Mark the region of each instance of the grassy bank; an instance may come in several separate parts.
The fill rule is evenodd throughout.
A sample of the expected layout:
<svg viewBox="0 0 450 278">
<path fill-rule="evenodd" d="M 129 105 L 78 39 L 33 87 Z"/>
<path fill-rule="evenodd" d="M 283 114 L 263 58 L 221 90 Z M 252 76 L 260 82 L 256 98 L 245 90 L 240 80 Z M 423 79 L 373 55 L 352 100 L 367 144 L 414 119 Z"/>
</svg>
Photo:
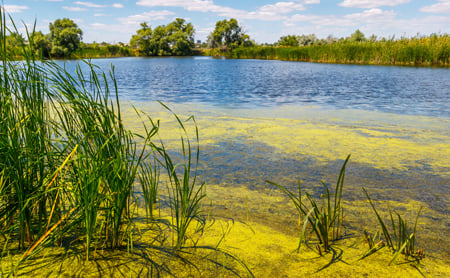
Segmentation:
<svg viewBox="0 0 450 278">
<path fill-rule="evenodd" d="M 127 46 L 117 45 L 102 45 L 84 44 L 81 48 L 71 55 L 71 58 L 78 59 L 101 58 L 129 57 L 136 56 L 135 50 Z"/>
<path fill-rule="evenodd" d="M 235 49 L 228 53 L 224 53 L 227 57 L 242 59 L 274 59 L 292 61 L 331 63 L 366 64 L 385 65 L 431 66 L 442 66 L 446 67 L 450 66 L 450 35 L 432 35 L 434 36 L 407 39 L 393 40 L 357 42 L 336 42 L 325 44 L 317 44 L 308 46 L 294 47 L 277 47 L 269 46 L 243 47 Z"/>
</svg>

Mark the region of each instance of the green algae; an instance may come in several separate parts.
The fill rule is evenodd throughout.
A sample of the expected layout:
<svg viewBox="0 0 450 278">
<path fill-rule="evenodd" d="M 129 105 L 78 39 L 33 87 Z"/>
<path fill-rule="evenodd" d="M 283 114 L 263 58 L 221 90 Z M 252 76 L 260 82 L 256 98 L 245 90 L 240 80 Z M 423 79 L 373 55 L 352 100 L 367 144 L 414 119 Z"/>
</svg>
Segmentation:
<svg viewBox="0 0 450 278">
<path fill-rule="evenodd" d="M 370 116 L 381 120 L 370 122 L 362 111 L 324 112 L 315 108 L 296 107 L 294 112 L 289 114 L 285 108 L 269 112 L 260 111 L 232 111 L 187 104 L 174 106 L 177 113 L 183 115 L 195 114 L 200 134 L 201 155 L 199 169 L 200 178 L 208 183 L 207 192 L 208 200 L 204 200 L 202 213 L 206 222 L 203 231 L 190 230 L 188 247 L 178 254 L 170 248 L 173 237 L 169 228 L 170 214 L 164 190 L 160 193 L 158 221 L 146 224 L 143 207 L 136 216 L 139 220 L 133 230 L 133 250 L 124 249 L 115 251 L 95 250 L 96 259 L 89 263 L 78 258 L 83 247 L 68 250 L 58 247 L 46 249 L 42 255 L 27 263 L 17 274 L 23 276 L 37 275 L 98 277 L 103 276 L 144 276 L 209 277 L 250 276 L 246 266 L 255 277 L 420 277 L 447 277 L 450 272 L 450 245 L 448 240 L 449 228 L 446 222 L 449 210 L 449 193 L 444 189 L 448 186 L 450 163 L 449 158 L 448 119 L 412 116 L 395 116 L 372 112 Z M 349 164 L 343 198 L 346 215 L 344 219 L 345 234 L 343 240 L 334 246 L 331 252 L 321 257 L 312 250 L 305 248 L 299 254 L 295 252 L 298 243 L 299 223 L 298 214 L 284 195 L 263 183 L 265 179 L 278 180 L 294 188 L 298 179 L 303 180 L 305 190 L 316 197 L 320 192 L 320 180 L 333 184 L 343 157 L 352 152 L 352 160 Z M 361 241 L 364 230 L 375 231 L 379 228 L 370 206 L 361 191 L 361 185 L 369 189 L 377 207 L 391 207 L 400 212 L 411 222 L 420 206 L 425 207 L 418 221 L 417 246 L 425 249 L 426 258 L 421 262 L 407 261 L 401 258 L 391 266 L 387 266 L 393 255 L 386 247 L 359 261 L 368 246 Z M 156 104 L 137 104 L 138 108 L 147 112 L 155 119 L 160 119 L 161 129 L 160 137 L 170 150 L 178 147 L 179 133 L 176 121 Z M 127 126 L 139 131 L 138 121 L 124 108 L 123 118 Z M 2 268 L 5 272 L 19 255 L 13 253 L 2 258 Z M 380 211 L 383 217 L 387 217 L 388 211 Z"/>
</svg>

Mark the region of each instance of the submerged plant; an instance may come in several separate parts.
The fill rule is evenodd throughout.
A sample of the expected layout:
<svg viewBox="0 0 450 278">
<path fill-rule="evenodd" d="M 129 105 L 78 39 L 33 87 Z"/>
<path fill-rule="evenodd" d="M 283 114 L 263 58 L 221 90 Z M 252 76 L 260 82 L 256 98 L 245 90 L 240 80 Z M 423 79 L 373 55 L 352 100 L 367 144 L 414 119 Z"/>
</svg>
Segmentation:
<svg viewBox="0 0 450 278">
<path fill-rule="evenodd" d="M 315 235 L 318 242 L 317 249 L 320 255 L 324 252 L 329 252 L 331 243 L 341 238 L 343 216 L 343 207 L 341 201 L 342 192 L 345 174 L 345 168 L 350 156 L 350 154 L 344 162 L 339 175 L 334 192 L 332 195 L 327 185 L 322 182 L 325 190 L 321 201 L 317 202 L 314 199 L 310 194 L 306 193 L 305 194 L 308 203 L 303 202 L 300 181 L 298 184 L 298 196 L 283 186 L 269 181 L 265 181 L 268 183 L 275 186 L 284 192 L 291 200 L 295 206 L 300 216 L 305 216 L 298 247 L 297 252 L 300 250 L 302 242 L 306 242 L 308 223 L 310 226 L 311 232 Z"/>
<path fill-rule="evenodd" d="M 393 213 L 389 208 L 389 212 L 391 224 L 391 232 L 390 230 L 381 217 L 375 207 L 364 186 L 362 189 L 366 196 L 372 208 L 376 215 L 378 221 L 382 229 L 383 234 L 386 241 L 386 245 L 392 249 L 395 253 L 393 257 L 389 263 L 389 265 L 397 259 L 400 254 L 403 254 L 406 258 L 411 257 L 419 260 L 423 258 L 424 254 L 423 249 L 416 250 L 415 246 L 417 223 L 422 207 L 419 210 L 416 217 L 415 222 L 413 227 L 409 226 L 406 220 L 404 220 L 400 214 L 394 211 Z"/>
</svg>

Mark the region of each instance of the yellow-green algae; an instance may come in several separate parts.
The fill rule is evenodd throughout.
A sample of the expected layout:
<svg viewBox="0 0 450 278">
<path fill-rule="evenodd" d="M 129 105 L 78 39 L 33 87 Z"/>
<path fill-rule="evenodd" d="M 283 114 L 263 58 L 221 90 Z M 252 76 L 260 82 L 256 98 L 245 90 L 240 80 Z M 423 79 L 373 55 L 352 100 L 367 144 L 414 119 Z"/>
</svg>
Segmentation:
<svg viewBox="0 0 450 278">
<path fill-rule="evenodd" d="M 450 273 L 448 226 L 449 199 L 448 184 L 450 164 L 449 119 L 420 116 L 402 116 L 384 113 L 352 111 L 326 111 L 313 107 L 305 108 L 293 106 L 271 109 L 236 110 L 212 108 L 194 104 L 170 105 L 182 117 L 194 114 L 199 128 L 201 149 L 207 151 L 226 144 L 233 146 L 243 144 L 262 153 L 273 152 L 274 157 L 279 155 L 293 158 L 293 163 L 301 162 L 300 157 L 313 157 L 319 170 L 306 176 L 294 172 L 283 177 L 285 182 L 304 181 L 306 191 L 320 191 L 320 184 L 313 185 L 309 180 L 318 175 L 333 184 L 339 172 L 323 177 L 321 173 L 328 168 L 327 162 L 345 158 L 348 153 L 352 154 L 344 189 L 352 198 L 343 202 L 346 214 L 344 224 L 348 229 L 345 239 L 333 245 L 334 252 L 321 257 L 304 245 L 299 253 L 295 253 L 299 236 L 299 219 L 294 207 L 282 193 L 268 186 L 253 188 L 252 182 L 258 179 L 261 184 L 266 177 L 250 177 L 255 174 L 238 165 L 248 166 L 241 160 L 226 161 L 249 176 L 247 181 L 227 182 L 207 183 L 208 200 L 202 204 L 207 225 L 203 233 L 192 233 L 188 246 L 195 242 L 197 247 L 187 249 L 177 257 L 170 250 L 171 234 L 163 223 L 146 225 L 144 220 L 140 221 L 133 230 L 135 242 L 133 250 L 108 251 L 96 250 L 96 259 L 86 263 L 79 250 L 46 249 L 40 256 L 30 261 L 15 274 L 22 276 L 92 276 L 131 277 L 156 275 L 158 270 L 162 276 L 191 277 L 228 277 L 236 275 L 248 276 L 245 267 L 225 254 L 203 247 L 218 247 L 242 260 L 256 277 L 424 277 L 448 277 Z M 370 232 L 381 230 L 369 205 L 360 191 L 360 185 L 366 186 L 371 194 L 381 199 L 374 198 L 378 210 L 387 221 L 389 205 L 411 223 L 420 207 L 425 206 L 418 223 L 417 246 L 424 247 L 426 256 L 420 264 L 399 259 L 392 266 L 386 266 L 394 254 L 385 248 L 363 259 L 358 260 L 367 250 L 367 244 L 361 243 L 349 247 L 360 240 L 364 229 Z M 441 200 L 428 200 L 415 195 L 407 188 L 396 188 L 395 183 L 385 188 L 376 181 L 379 173 L 392 173 L 404 171 L 404 177 L 420 175 L 437 176 L 442 184 L 436 184 Z M 175 119 L 155 102 L 135 105 L 161 123 L 160 137 L 170 149 L 178 147 L 180 134 Z M 125 107 L 125 124 L 138 132 L 141 126 L 130 107 Z M 2 270 L 6 271 L 21 255 L 12 253 L 2 259 Z M 373 168 L 381 171 L 357 173 L 351 167 Z M 170 220 L 168 208 L 163 204 L 161 210 L 161 219 Z M 205 163 L 200 166 L 207 172 L 223 172 Z M 243 157 L 247 156 L 245 148 L 233 150 Z M 268 159 L 270 155 L 255 153 L 254 158 Z M 277 167 L 283 166 L 274 159 L 272 167 L 277 171 Z M 445 207 L 435 207 L 435 203 L 443 203 Z M 142 209 L 139 216 L 145 215 Z"/>
</svg>

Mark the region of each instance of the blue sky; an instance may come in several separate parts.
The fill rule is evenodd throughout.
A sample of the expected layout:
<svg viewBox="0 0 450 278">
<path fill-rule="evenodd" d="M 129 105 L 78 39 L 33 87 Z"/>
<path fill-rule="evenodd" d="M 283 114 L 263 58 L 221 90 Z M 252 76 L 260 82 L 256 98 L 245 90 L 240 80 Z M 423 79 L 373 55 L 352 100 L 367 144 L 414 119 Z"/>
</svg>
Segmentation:
<svg viewBox="0 0 450 278">
<path fill-rule="evenodd" d="M 167 24 L 177 17 L 184 18 L 195 26 L 197 40 L 206 40 L 207 35 L 214 29 L 215 21 L 235 17 L 252 39 L 259 43 L 274 43 L 282 36 L 290 34 L 315 34 L 320 38 L 325 38 L 330 34 L 336 37 L 346 37 L 359 28 L 367 36 L 373 34 L 384 37 L 414 36 L 418 33 L 426 35 L 433 33 L 450 33 L 450 0 L 278 0 L 115 0 L 111 1 L 99 0 L 85 1 L 63 0 L 3 0 L 5 8 L 16 23 L 22 22 L 31 26 L 36 19 L 37 30 L 48 33 L 48 24 L 59 18 L 67 17 L 74 20 L 84 32 L 83 42 L 128 42 L 139 27 L 140 23 L 145 21 L 154 26 Z"/>
</svg>

